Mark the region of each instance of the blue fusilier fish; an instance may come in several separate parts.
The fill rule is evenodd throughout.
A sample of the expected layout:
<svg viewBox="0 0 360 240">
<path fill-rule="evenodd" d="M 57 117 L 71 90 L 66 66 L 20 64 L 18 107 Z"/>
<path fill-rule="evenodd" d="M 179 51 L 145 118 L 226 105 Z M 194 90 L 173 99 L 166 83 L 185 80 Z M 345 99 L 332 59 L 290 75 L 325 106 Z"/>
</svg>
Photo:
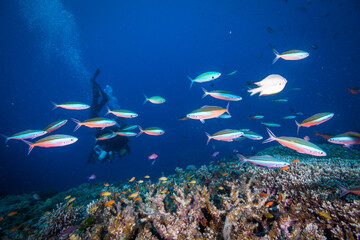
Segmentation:
<svg viewBox="0 0 360 240">
<path fill-rule="evenodd" d="M 49 133 L 56 130 L 66 124 L 68 120 L 64 119 L 66 120 L 59 120 L 52 123 L 45 127 L 44 130 L 48 132 L 46 133 Z"/>
<path fill-rule="evenodd" d="M 261 122 L 261 124 L 262 124 L 269 127 L 279 127 L 282 125 L 272 122 Z"/>
<path fill-rule="evenodd" d="M 278 168 L 282 168 L 290 165 L 291 164 L 287 162 L 273 157 L 269 155 L 258 156 L 254 156 L 247 158 L 246 158 L 240 154 L 235 155 L 238 157 L 241 162 L 242 160 L 241 164 L 243 164 L 246 162 L 253 163 L 251 164 L 257 165 L 262 167 L 266 167 L 273 168 L 271 167 Z"/>
<path fill-rule="evenodd" d="M 190 88 L 191 88 L 194 82 L 202 83 L 205 82 L 212 81 L 220 77 L 221 75 L 221 73 L 213 71 L 209 71 L 211 72 L 206 72 L 202 74 L 201 74 L 194 79 L 188 76 L 188 77 L 191 82 Z"/>
<path fill-rule="evenodd" d="M 6 136 L 2 134 L 0 135 L 2 136 L 6 139 L 5 143 L 7 143 L 8 140 L 15 139 L 20 140 L 29 139 L 33 139 L 41 136 L 46 134 L 48 132 L 44 130 L 27 130 L 15 134 L 9 137 Z"/>
<path fill-rule="evenodd" d="M 240 96 L 228 91 L 218 90 L 216 90 L 208 92 L 206 89 L 202 88 L 203 92 L 204 90 L 204 95 L 201 97 L 203 98 L 209 95 L 217 99 L 229 101 L 237 101 L 242 100 L 242 96 L 241 98 Z"/>
<path fill-rule="evenodd" d="M 309 56 L 309 53 L 304 51 L 295 49 L 296 50 L 291 50 L 284 52 L 280 54 L 274 49 L 273 48 L 274 53 L 276 56 L 272 63 L 274 64 L 279 58 L 281 58 L 285 60 L 300 60 L 305 58 Z"/>
<path fill-rule="evenodd" d="M 244 136 L 246 138 L 253 140 L 260 140 L 264 138 L 259 134 L 252 131 L 244 131 L 243 137 Z"/>
</svg>

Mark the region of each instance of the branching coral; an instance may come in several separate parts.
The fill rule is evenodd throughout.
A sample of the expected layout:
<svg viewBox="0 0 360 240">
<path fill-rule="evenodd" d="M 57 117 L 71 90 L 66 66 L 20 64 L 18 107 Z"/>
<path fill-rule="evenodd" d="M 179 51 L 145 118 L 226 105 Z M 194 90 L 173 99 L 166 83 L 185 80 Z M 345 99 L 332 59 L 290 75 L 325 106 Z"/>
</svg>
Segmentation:
<svg viewBox="0 0 360 240">
<path fill-rule="evenodd" d="M 59 238 L 59 234 L 65 229 L 66 229 L 74 224 L 80 217 L 81 213 L 80 208 L 71 208 L 68 203 L 62 204 L 64 203 L 61 203 L 57 205 L 57 207 L 48 215 L 44 215 L 43 217 L 40 221 L 44 223 L 45 225 L 43 229 L 41 230 L 40 235 L 40 239 L 44 239 Z"/>
</svg>

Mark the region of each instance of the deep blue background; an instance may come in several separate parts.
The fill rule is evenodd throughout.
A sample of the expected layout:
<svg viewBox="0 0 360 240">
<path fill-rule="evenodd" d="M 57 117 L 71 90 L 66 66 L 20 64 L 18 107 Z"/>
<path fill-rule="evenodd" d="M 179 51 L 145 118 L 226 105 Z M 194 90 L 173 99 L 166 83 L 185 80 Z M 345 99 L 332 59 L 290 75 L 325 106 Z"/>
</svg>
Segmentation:
<svg viewBox="0 0 360 240">
<path fill-rule="evenodd" d="M 13 193 L 55 188 L 64 190 L 87 181 L 85 177 L 95 173 L 100 181 L 119 181 L 148 174 L 154 177 L 173 173 L 175 168 L 193 164 L 198 167 L 213 160 L 210 156 L 214 151 L 220 151 L 219 157 L 230 155 L 235 148 L 247 155 L 278 143 L 265 144 L 249 140 L 232 143 L 215 142 L 207 147 L 204 131 L 211 133 L 227 128 L 248 128 L 267 137 L 265 127 L 257 120 L 247 119 L 251 114 L 263 113 L 266 117 L 262 120 L 281 123 L 281 128 L 272 128 L 274 134 L 282 136 L 296 136 L 296 126 L 293 120 L 282 120 L 282 116 L 290 114 L 290 107 L 305 114 L 296 118 L 300 121 L 318 112 L 335 112 L 335 117 L 322 125 L 308 129 L 302 128 L 299 136 L 309 135 L 314 142 L 313 129 L 323 132 L 337 133 L 359 130 L 359 95 L 352 95 L 346 88 L 359 86 L 360 64 L 360 18 L 359 1 L 184 1 L 93 1 L 56 1 L 26 14 L 28 0 L 0 1 L 0 113 L 0 133 L 10 135 L 28 129 L 41 129 L 53 121 L 66 118 L 70 122 L 55 133 L 73 134 L 79 138 L 78 142 L 70 146 L 59 148 L 35 148 L 28 157 L 26 144 L 13 140 L 0 145 L 0 188 L 2 192 Z M 143 127 L 158 126 L 166 131 L 165 135 L 157 137 L 144 135 L 130 139 L 131 154 L 124 158 L 115 160 L 113 164 L 87 165 L 87 156 L 94 142 L 92 135 L 94 131 L 85 127 L 73 133 L 74 124 L 69 117 L 85 120 L 88 116 L 88 111 L 52 110 L 51 101 L 58 102 L 74 101 L 91 102 L 91 87 L 87 78 L 99 67 L 102 71 L 97 80 L 102 87 L 110 84 L 122 108 L 133 110 L 139 113 L 139 118 L 127 120 L 128 124 L 139 124 Z M 200 86 L 210 90 L 220 89 L 233 91 L 243 96 L 243 101 L 229 103 L 232 119 L 212 119 L 203 124 L 196 120 L 179 121 L 178 118 L 203 105 L 226 106 L 226 102 L 208 97 L 201 99 L 203 93 Z M 247 96 L 246 81 L 257 81 L 273 73 L 282 74 L 288 81 L 285 91 L 269 97 Z M 301 49 L 311 53 L 307 59 L 299 61 L 286 61 L 281 59 L 272 66 L 273 47 L 282 52 L 292 49 Z M 195 83 L 189 90 L 190 82 L 186 76 L 194 77 L 206 71 L 220 71 L 223 75 L 214 82 L 214 88 L 208 83 L 201 84 Z M 162 105 L 143 104 L 144 95 L 162 95 L 168 101 Z M 152 168 L 146 157 L 155 152 L 160 156 Z M 279 97 L 289 97 L 288 103 L 277 103 L 270 100 Z M 41 0 L 34 0 L 32 4 L 42 7 Z M 237 73 L 231 77 L 225 75 L 236 69 Z M 289 91 L 294 87 L 300 87 L 302 91 Z M 78 52 L 81 58 L 72 61 Z M 311 48 L 313 44 L 318 45 L 318 49 Z M 270 34 L 269 27 L 276 32 Z"/>
</svg>

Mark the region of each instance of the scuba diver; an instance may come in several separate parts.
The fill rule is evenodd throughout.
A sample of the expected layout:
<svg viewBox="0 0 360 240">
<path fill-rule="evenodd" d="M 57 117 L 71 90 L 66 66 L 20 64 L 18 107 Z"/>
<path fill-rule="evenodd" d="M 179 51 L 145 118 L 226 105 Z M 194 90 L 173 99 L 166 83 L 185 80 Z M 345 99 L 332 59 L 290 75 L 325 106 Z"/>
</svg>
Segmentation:
<svg viewBox="0 0 360 240">
<path fill-rule="evenodd" d="M 117 136 L 108 140 L 97 141 L 95 145 L 92 149 L 89 155 L 88 159 L 88 163 L 95 163 L 97 159 L 102 162 L 112 162 L 112 159 L 117 156 L 120 158 L 129 154 L 130 153 L 130 149 L 128 145 L 128 138 L 121 136 Z M 93 99 L 92 104 L 90 108 L 90 113 L 89 117 L 92 118 L 98 117 L 99 112 L 101 111 L 105 104 L 109 102 L 113 105 L 117 105 L 117 99 L 112 96 L 112 90 L 110 86 L 106 86 L 107 93 L 102 89 L 96 81 L 96 78 L 101 70 L 97 69 L 94 75 L 90 80 L 92 85 L 93 93 Z M 114 132 L 119 130 L 121 126 L 125 126 L 125 121 L 121 119 L 116 119 L 118 124 L 108 128 L 102 129 L 97 129 L 96 138 L 106 133 Z"/>
</svg>

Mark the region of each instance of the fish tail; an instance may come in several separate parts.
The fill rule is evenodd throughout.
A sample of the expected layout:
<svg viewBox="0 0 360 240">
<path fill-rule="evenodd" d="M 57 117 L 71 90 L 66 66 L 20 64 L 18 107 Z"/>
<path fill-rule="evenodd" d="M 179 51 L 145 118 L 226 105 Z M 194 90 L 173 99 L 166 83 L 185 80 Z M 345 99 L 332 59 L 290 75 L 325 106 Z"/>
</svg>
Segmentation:
<svg viewBox="0 0 360 240">
<path fill-rule="evenodd" d="M 107 113 L 104 115 L 107 115 L 111 113 L 111 111 L 109 107 L 107 105 Z"/>
<path fill-rule="evenodd" d="M 194 81 L 191 77 L 187 76 L 190 81 L 191 81 L 190 88 L 192 87 Z"/>
<path fill-rule="evenodd" d="M 275 140 L 276 136 L 272 133 L 270 129 L 266 128 L 267 131 L 269 135 L 269 138 L 264 141 L 263 142 L 263 143 L 267 143 Z"/>
<path fill-rule="evenodd" d="M 202 87 L 203 92 L 204 90 L 204 95 L 201 97 L 203 98 L 207 96 L 208 94 L 207 90 Z"/>
<path fill-rule="evenodd" d="M 349 193 L 351 192 L 346 188 L 346 187 L 339 183 L 337 183 L 337 184 L 342 191 L 341 196 L 340 194 L 340 198 L 344 196 Z"/>
<path fill-rule="evenodd" d="M 208 145 L 210 141 L 212 138 L 206 131 L 205 133 L 207 137 L 208 137 L 206 145 Z"/>
<path fill-rule="evenodd" d="M 280 55 L 274 48 L 273 51 L 276 56 L 273 61 L 272 64 L 274 64 L 280 57 Z"/>
<path fill-rule="evenodd" d="M 230 102 L 228 102 L 226 109 L 226 111 L 231 118 L 231 115 L 229 111 L 229 106 Z"/>
<path fill-rule="evenodd" d="M 34 147 L 34 143 L 32 143 L 23 139 L 21 139 L 22 141 L 29 145 L 28 154 L 28 156 Z"/>
<path fill-rule="evenodd" d="M 77 125 L 74 130 L 74 132 L 80 128 L 82 124 L 81 123 L 79 120 L 72 118 L 71 118 Z"/>
<path fill-rule="evenodd" d="M 250 93 L 250 97 L 251 96 L 259 92 L 260 92 L 260 88 L 259 87 L 257 88 L 253 88 L 248 90 L 248 92 Z"/>
<path fill-rule="evenodd" d="M 319 136 L 319 133 L 315 130 L 314 129 L 315 136 Z"/>
<path fill-rule="evenodd" d="M 58 108 L 58 106 L 55 102 L 51 102 L 53 105 L 52 111 L 53 110 L 57 108 Z"/>
<path fill-rule="evenodd" d="M 299 130 L 301 126 L 299 124 L 295 119 L 295 122 L 297 126 L 297 135 L 299 132 Z"/>
<path fill-rule="evenodd" d="M 144 105 L 148 100 L 148 99 L 146 95 L 144 94 L 145 99 L 143 103 Z"/>
<path fill-rule="evenodd" d="M 140 125 L 137 125 L 140 131 L 137 135 L 136 137 L 139 137 L 143 132 L 143 130 Z"/>
<path fill-rule="evenodd" d="M 10 138 L 5 135 L 1 134 L 0 135 L 5 138 L 5 144 L 7 144 L 7 143 L 9 139 Z"/>
<path fill-rule="evenodd" d="M 240 154 L 236 154 L 236 155 L 238 158 L 240 162 L 241 160 L 240 165 L 240 166 L 246 162 L 246 158 L 242 155 Z"/>
</svg>

